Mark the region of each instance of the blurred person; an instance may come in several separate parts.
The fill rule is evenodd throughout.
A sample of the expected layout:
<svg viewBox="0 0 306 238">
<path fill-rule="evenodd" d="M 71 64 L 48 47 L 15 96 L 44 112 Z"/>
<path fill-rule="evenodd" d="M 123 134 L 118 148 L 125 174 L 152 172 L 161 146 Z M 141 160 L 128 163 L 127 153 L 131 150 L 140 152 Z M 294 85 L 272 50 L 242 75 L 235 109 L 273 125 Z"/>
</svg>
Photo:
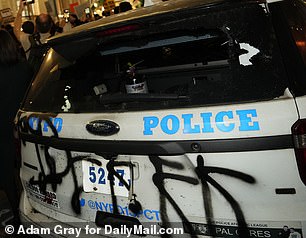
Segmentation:
<svg viewBox="0 0 306 238">
<path fill-rule="evenodd" d="M 61 22 L 55 22 L 57 23 L 53 24 L 53 26 L 50 31 L 50 35 L 52 36 L 57 34 L 58 33 L 62 33 L 64 30 L 65 21 L 64 24 Z"/>
<path fill-rule="evenodd" d="M 14 27 L 10 24 L 6 24 L 5 26 L 4 24 L 4 28 L 8 33 L 9 31 L 9 33 L 13 38 L 14 40 L 17 44 L 18 46 L 19 42 L 14 33 Z"/>
<path fill-rule="evenodd" d="M 49 37 L 53 35 L 50 32 L 54 26 L 54 23 L 52 18 L 49 14 L 43 13 L 41 13 L 40 15 L 36 17 L 35 21 L 36 27 L 37 32 L 41 34 L 41 35 L 45 34 Z"/>
<path fill-rule="evenodd" d="M 114 11 L 114 14 L 118 14 L 119 12 L 119 6 L 116 6 L 113 11 Z"/>
<path fill-rule="evenodd" d="M 10 33 L 14 40 L 15 40 L 15 39 L 13 31 L 14 28 L 13 27 L 11 24 L 6 24 L 5 26 L 4 24 L 4 29 L 8 32 Z"/>
<path fill-rule="evenodd" d="M 15 179 L 16 157 L 13 130 L 13 120 L 32 77 L 32 73 L 26 60 L 21 58 L 15 42 L 11 35 L 6 30 L 0 29 L 0 64 L 1 86 L 2 91 L 0 94 L 1 109 L 0 118 L 0 135 L 1 141 L 0 145 L 1 155 L 1 165 L 0 167 L 1 171 L 0 175 L 1 179 L 1 186 L 5 191 L 11 206 L 14 216 L 13 224 L 18 225 L 19 221 L 19 211 L 18 213 L 19 200 L 16 188 L 17 183 Z"/>
<path fill-rule="evenodd" d="M 121 2 L 119 5 L 119 12 L 122 13 L 120 12 L 125 12 L 131 10 L 132 10 L 132 5 L 128 2 Z"/>
<path fill-rule="evenodd" d="M 26 55 L 26 58 L 30 57 L 28 52 L 31 46 L 31 44 L 29 40 L 29 36 L 34 33 L 35 29 L 34 22 L 33 25 L 33 33 L 30 25 L 32 23 L 25 23 L 25 31 L 22 31 L 24 25 L 22 25 L 22 13 L 24 9 L 24 2 L 21 0 L 20 1 L 19 8 L 15 19 L 14 22 L 14 34 L 17 39 L 21 44 Z"/>
<path fill-rule="evenodd" d="M 35 26 L 33 22 L 31 21 L 25 21 L 22 25 L 22 31 L 27 34 L 31 34 L 30 35 L 34 33 L 35 31 Z"/>
<path fill-rule="evenodd" d="M 73 28 L 80 25 L 84 24 L 84 22 L 79 19 L 76 14 L 72 13 L 69 14 L 68 22 L 64 24 L 63 31 L 66 32 L 70 31 Z"/>
<path fill-rule="evenodd" d="M 65 20 L 64 19 L 56 24 L 54 22 L 52 18 L 49 14 L 43 13 L 42 13 L 37 17 L 36 18 L 35 22 L 36 26 L 36 32 L 40 34 L 42 43 L 45 43 L 47 38 L 51 37 L 57 34 L 58 33 L 62 33 L 63 31 L 63 25 L 65 24 Z"/>
<path fill-rule="evenodd" d="M 3 29 L 4 29 L 8 32 L 9 32 L 12 37 L 14 40 L 17 46 L 17 48 L 20 53 L 22 57 L 25 57 L 25 53 L 22 46 L 20 42 L 16 37 L 14 33 L 14 27 L 10 24 L 5 24 L 7 25 L 3 25 Z"/>
<path fill-rule="evenodd" d="M 71 13 L 69 16 L 69 21 L 72 27 L 72 28 L 83 24 L 83 23 L 85 23 L 80 20 L 79 19 L 76 14 Z"/>
<path fill-rule="evenodd" d="M 91 12 L 90 14 L 83 13 L 82 18 L 81 19 L 84 24 L 94 21 L 95 21 L 94 17 Z"/>
<path fill-rule="evenodd" d="M 21 29 L 22 27 L 22 31 L 25 35 L 32 36 L 30 35 L 34 34 L 35 30 L 35 26 L 33 22 L 31 21 L 27 21 L 23 23 Z M 22 44 L 20 41 L 19 43 L 21 46 L 21 50 L 23 55 L 27 60 L 29 56 L 29 53 L 31 45 L 29 47 L 27 44 L 23 45 Z"/>
<path fill-rule="evenodd" d="M 289 238 L 290 232 L 289 227 L 286 225 L 284 225 L 282 230 L 278 235 L 278 237 L 283 238 Z"/>
<path fill-rule="evenodd" d="M 21 43 L 25 51 L 27 59 L 34 73 L 38 72 L 38 71 L 43 60 L 45 54 L 49 48 L 47 44 L 45 44 L 47 39 L 54 35 L 59 31 L 59 27 L 56 27 L 52 18 L 49 14 L 42 13 L 36 17 L 35 22 L 35 29 L 33 34 L 29 34 L 25 32 L 21 31 L 22 14 L 25 4 L 22 0 L 20 0 L 20 4 L 18 12 L 14 22 L 15 24 L 14 32 L 17 38 Z"/>
<path fill-rule="evenodd" d="M 30 48 L 32 47 L 31 40 L 31 36 L 34 36 L 36 42 L 37 40 L 39 44 L 44 44 L 49 37 L 53 36 L 56 32 L 51 30 L 54 29 L 54 23 L 52 17 L 48 14 L 42 13 L 38 16 L 36 17 L 35 21 L 34 34 L 31 34 L 27 32 L 24 32 L 20 29 L 22 29 L 22 13 L 24 9 L 25 5 L 25 3 L 21 0 L 20 1 L 18 12 L 14 22 L 14 33 L 17 39 L 19 40 L 25 51 L 27 56 L 27 60 L 29 58 Z"/>
<path fill-rule="evenodd" d="M 144 3 L 144 0 L 133 0 L 132 4 L 133 6 L 133 8 L 138 8 L 143 7 Z"/>
<path fill-rule="evenodd" d="M 289 238 L 302 238 L 301 234 L 294 229 L 295 228 L 290 228 L 290 234 Z"/>
<path fill-rule="evenodd" d="M 103 17 L 107 17 L 111 15 L 111 12 L 109 11 L 103 11 L 102 14 Z"/>
<path fill-rule="evenodd" d="M 102 17 L 109 17 L 111 14 L 111 12 L 109 11 L 103 11 L 102 13 Z"/>
<path fill-rule="evenodd" d="M 102 18 L 99 14 L 94 14 L 94 20 L 98 20 Z"/>
</svg>

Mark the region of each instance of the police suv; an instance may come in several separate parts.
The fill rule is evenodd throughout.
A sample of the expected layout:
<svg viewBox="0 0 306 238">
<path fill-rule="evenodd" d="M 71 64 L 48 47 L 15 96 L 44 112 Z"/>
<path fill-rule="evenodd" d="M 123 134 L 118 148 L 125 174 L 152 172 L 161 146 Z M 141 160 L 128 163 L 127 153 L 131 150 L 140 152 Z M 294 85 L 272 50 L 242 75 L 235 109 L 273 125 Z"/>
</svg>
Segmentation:
<svg viewBox="0 0 306 238">
<path fill-rule="evenodd" d="M 20 208 L 22 221 L 30 227 L 38 227 L 37 234 L 44 233 L 60 237 L 103 236 L 137 237 L 142 236 L 251 238 L 306 237 L 306 60 L 306 3 L 301 0 L 266 1 L 262 0 L 170 0 L 151 6 L 111 16 L 81 26 L 67 33 L 48 40 L 50 47 L 16 117 L 16 123 L 20 141 L 21 160 L 20 177 L 23 187 Z"/>
</svg>

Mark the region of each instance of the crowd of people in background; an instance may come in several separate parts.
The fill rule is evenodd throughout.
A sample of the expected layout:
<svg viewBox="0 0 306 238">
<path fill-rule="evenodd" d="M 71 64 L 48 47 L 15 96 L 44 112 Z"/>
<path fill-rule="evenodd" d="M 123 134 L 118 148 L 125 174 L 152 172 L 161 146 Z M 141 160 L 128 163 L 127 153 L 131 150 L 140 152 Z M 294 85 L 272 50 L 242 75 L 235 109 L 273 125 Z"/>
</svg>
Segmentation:
<svg viewBox="0 0 306 238">
<path fill-rule="evenodd" d="M 132 10 L 132 5 L 128 2 L 122 2 L 114 8 L 112 12 L 103 12 L 101 16 L 97 14 L 92 14 L 88 15 L 84 14 L 80 20 L 75 13 L 70 13 L 68 19 L 63 19 L 57 22 L 55 22 L 49 14 L 43 13 L 36 17 L 35 21 L 28 20 L 22 23 L 22 13 L 25 7 L 24 1 L 20 0 L 19 11 L 18 9 L 17 15 L 14 22 L 14 27 L 10 24 L 2 24 L 0 29 L 5 30 L 10 33 L 17 45 L 17 47 L 20 52 L 22 56 L 28 59 L 30 51 L 31 45 L 30 41 L 29 36 L 35 34 L 39 34 L 40 40 L 43 44 L 46 40 L 46 39 L 59 33 L 70 31 L 74 27 L 112 15 L 127 11 Z"/>
<path fill-rule="evenodd" d="M 22 14 L 24 10 L 25 6 L 25 1 L 20 0 L 19 8 L 13 26 L 10 24 L 0 24 L 0 29 L 5 31 L 9 33 L 12 38 L 17 46 L 17 49 L 21 57 L 27 60 L 29 60 L 31 50 L 33 45 L 33 41 L 39 41 L 39 45 L 45 43 L 47 39 L 53 36 L 63 32 L 67 32 L 75 27 L 89 22 L 98 20 L 104 17 L 132 10 L 132 5 L 128 2 L 122 2 L 110 12 L 103 12 L 101 16 L 97 14 L 84 14 L 80 20 L 75 13 L 69 13 L 67 19 L 64 18 L 57 22 L 55 22 L 49 14 L 43 13 L 36 17 L 35 21 L 29 20 L 23 22 Z"/>
<path fill-rule="evenodd" d="M 18 12 L 14 22 L 14 28 L 11 24 L 1 25 L 0 30 L 0 65 L 1 85 L 2 91 L 0 95 L 1 106 L 0 125 L 0 149 L 2 153 L 0 170 L 1 182 L 1 188 L 4 189 L 10 202 L 14 216 L 14 223 L 18 225 L 18 195 L 15 189 L 16 185 L 15 176 L 13 172 L 16 166 L 14 162 L 16 161 L 15 148 L 13 134 L 14 127 L 13 122 L 16 112 L 17 112 L 23 97 L 36 69 L 32 67 L 30 63 L 31 59 L 31 49 L 34 41 L 38 41 L 42 44 L 50 37 L 63 32 L 68 31 L 75 27 L 101 18 L 98 14 L 91 17 L 87 17 L 83 19 L 79 19 L 76 14 L 70 13 L 68 19 L 63 19 L 59 22 L 55 23 L 49 14 L 43 13 L 36 17 L 35 21 L 27 21 L 23 22 L 22 15 L 25 6 L 24 1 L 20 0 L 20 4 Z M 127 1 L 114 10 L 117 13 L 130 10 L 132 7 Z M 106 16 L 109 14 L 103 14 Z"/>
<path fill-rule="evenodd" d="M 20 105 L 20 103 L 31 80 L 32 76 L 32 71 L 25 58 L 21 56 L 16 40 L 6 29 L 0 29 L 0 64 L 1 86 L 0 103 L 1 101 L 0 128 L 0 133 L 1 144 L 0 142 L 1 157 L 0 176 L 1 186 L 4 190 L 10 202 L 14 217 L 14 224 L 18 224 L 18 195 L 16 190 L 17 184 L 16 184 L 14 171 L 16 159 L 15 152 L 15 147 L 13 133 L 14 125 L 13 123 L 15 115 Z"/>
</svg>

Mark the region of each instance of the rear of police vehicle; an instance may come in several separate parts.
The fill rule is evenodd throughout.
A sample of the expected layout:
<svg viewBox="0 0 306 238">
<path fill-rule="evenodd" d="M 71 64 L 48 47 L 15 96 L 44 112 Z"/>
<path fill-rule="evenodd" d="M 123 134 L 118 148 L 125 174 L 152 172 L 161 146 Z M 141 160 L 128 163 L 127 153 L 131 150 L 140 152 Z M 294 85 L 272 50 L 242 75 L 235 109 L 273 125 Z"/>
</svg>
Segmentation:
<svg viewBox="0 0 306 238">
<path fill-rule="evenodd" d="M 65 35 L 49 40 L 50 48 L 17 116 L 21 145 L 21 178 L 23 190 L 20 206 L 22 219 L 26 224 L 41 227 L 53 227 L 50 231 L 57 236 L 77 237 L 77 228 L 81 228 L 83 236 L 105 236 L 217 237 L 232 238 L 265 237 L 306 237 L 306 142 L 305 21 L 305 2 L 289 0 L 269 2 L 258 1 L 192 0 L 171 0 L 157 5 L 112 16 L 96 22 L 86 24 Z M 40 234 L 49 230 L 39 230 Z"/>
</svg>

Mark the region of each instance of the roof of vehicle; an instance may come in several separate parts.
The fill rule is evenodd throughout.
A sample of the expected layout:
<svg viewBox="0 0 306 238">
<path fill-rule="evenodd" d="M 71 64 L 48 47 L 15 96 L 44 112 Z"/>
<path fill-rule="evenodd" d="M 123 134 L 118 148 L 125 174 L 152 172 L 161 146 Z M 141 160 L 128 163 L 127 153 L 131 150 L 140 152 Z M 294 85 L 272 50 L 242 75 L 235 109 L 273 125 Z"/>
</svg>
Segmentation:
<svg viewBox="0 0 306 238">
<path fill-rule="evenodd" d="M 162 2 L 152 6 L 140 8 L 122 13 L 113 15 L 99 20 L 87 23 L 77 27 L 66 33 L 57 35 L 48 40 L 48 43 L 52 45 L 57 43 L 69 41 L 71 39 L 76 37 L 81 38 L 84 36 L 88 36 L 88 34 L 107 29 L 111 27 L 115 27 L 119 26 L 124 25 L 128 22 L 136 21 L 141 18 L 146 17 L 153 17 L 162 14 L 166 14 L 177 11 L 187 9 L 211 8 L 218 5 L 226 4 L 232 4 L 235 2 L 248 3 L 253 2 L 262 3 L 267 1 L 261 0 L 187 0 L 170 0 L 168 1 Z M 277 1 L 275 0 L 266 0 L 269 1 Z"/>
</svg>

